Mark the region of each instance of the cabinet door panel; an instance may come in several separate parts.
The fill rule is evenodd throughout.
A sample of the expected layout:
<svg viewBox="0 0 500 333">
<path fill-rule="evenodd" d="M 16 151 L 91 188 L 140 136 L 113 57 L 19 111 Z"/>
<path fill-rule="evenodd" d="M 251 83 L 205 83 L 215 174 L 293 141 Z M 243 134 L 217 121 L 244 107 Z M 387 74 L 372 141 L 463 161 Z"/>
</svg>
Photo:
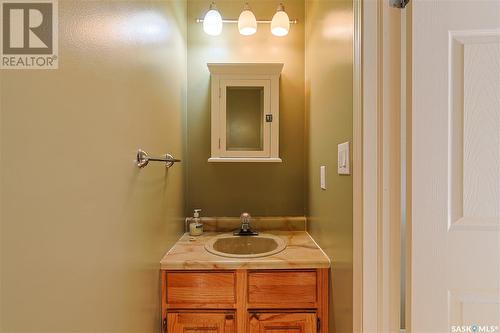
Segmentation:
<svg viewBox="0 0 500 333">
<path fill-rule="evenodd" d="M 168 272 L 166 277 L 167 299 L 170 308 L 184 309 L 185 308 L 226 308 L 233 307 L 236 301 L 235 290 L 236 279 L 234 271 L 226 272 Z"/>
<path fill-rule="evenodd" d="M 235 333 L 235 318 L 234 313 L 210 313 L 180 312 L 178 313 L 169 313 L 167 317 L 168 333 Z"/>
<path fill-rule="evenodd" d="M 250 271 L 248 274 L 248 299 L 249 307 L 254 308 L 311 308 L 316 307 L 317 299 L 317 271 Z"/>
<path fill-rule="evenodd" d="M 255 313 L 250 315 L 249 330 L 250 333 L 312 333 L 316 332 L 316 313 Z"/>
</svg>

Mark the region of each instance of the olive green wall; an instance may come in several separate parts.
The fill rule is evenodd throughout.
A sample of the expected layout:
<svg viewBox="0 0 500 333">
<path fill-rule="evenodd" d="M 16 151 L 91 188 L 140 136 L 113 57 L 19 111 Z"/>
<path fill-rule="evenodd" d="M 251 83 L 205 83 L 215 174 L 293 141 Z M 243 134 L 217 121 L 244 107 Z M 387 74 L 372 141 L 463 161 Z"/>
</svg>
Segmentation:
<svg viewBox="0 0 500 333">
<path fill-rule="evenodd" d="M 140 171 L 133 162 L 136 149 L 140 147 L 156 154 L 169 152 L 184 160 L 186 89 L 186 6 L 184 1 L 96 1 L 59 1 L 59 70 L 0 70 L 0 196 L 1 332 L 159 332 L 159 260 L 183 231 L 184 199 L 184 162 L 166 171 L 162 165 L 153 164 Z"/>
<path fill-rule="evenodd" d="M 352 190 L 352 176 L 337 175 L 337 144 L 352 140 L 353 62 L 353 2 L 349 0 L 306 0 L 306 65 L 307 155 L 308 164 L 307 179 L 308 188 L 307 203 L 308 228 L 310 233 L 332 260 L 332 289 L 330 297 L 332 303 L 330 309 L 331 324 L 330 333 L 352 332 Z M 322 165 L 327 166 L 327 190 L 320 190 L 319 170 Z"/>
<path fill-rule="evenodd" d="M 292 26 L 289 35 L 283 38 L 276 37 L 271 34 L 269 25 L 259 25 L 257 33 L 253 36 L 240 36 L 236 24 L 225 24 L 221 35 L 217 37 L 209 36 L 204 33 L 201 24 L 195 23 L 195 19 L 204 15 L 211 1 L 205 0 L 188 0 L 188 188 L 187 214 L 191 215 L 193 208 L 202 208 L 204 216 L 237 216 L 244 210 L 253 215 L 267 216 L 276 215 L 304 215 L 305 194 L 304 175 L 304 88 L 304 0 L 285 0 L 286 11 L 291 18 L 297 18 L 300 23 Z M 280 154 L 284 163 L 207 163 L 210 153 L 210 75 L 206 64 L 210 62 L 283 62 L 284 66 L 280 86 Z M 257 19 L 270 19 L 281 1 L 255 0 L 250 2 Z M 237 18 L 242 10 L 243 1 L 227 0 L 217 0 L 217 7 L 224 18 Z"/>
</svg>

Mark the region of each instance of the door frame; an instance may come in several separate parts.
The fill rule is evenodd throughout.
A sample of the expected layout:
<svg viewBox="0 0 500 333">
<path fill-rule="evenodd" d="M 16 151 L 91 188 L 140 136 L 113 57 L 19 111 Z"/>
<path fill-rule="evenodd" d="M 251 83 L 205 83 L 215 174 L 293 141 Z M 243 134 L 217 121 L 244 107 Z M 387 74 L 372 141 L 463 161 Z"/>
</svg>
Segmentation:
<svg viewBox="0 0 500 333">
<path fill-rule="evenodd" d="M 406 129 L 411 127 L 411 59 L 402 63 L 402 36 L 406 36 L 407 45 L 411 45 L 411 4 L 403 11 L 389 7 L 388 1 L 354 0 L 354 98 L 353 111 L 354 115 L 353 163 L 363 172 L 353 174 L 354 199 L 353 239 L 354 243 L 353 287 L 353 332 L 400 332 L 401 237 L 400 233 L 401 207 L 401 108 L 406 107 Z M 410 237 L 411 189 L 411 169 L 406 168 L 406 205 L 407 229 L 406 240 Z M 412 165 L 408 162 L 411 157 L 411 132 L 407 132 L 406 153 L 407 167 Z M 406 287 L 407 297 L 407 333 L 410 329 L 409 306 L 408 302 L 411 298 L 407 273 Z M 409 29 L 402 29 L 402 15 L 407 15 L 406 25 Z M 410 247 L 406 242 L 406 257 L 411 256 Z"/>
<path fill-rule="evenodd" d="M 353 0 L 354 25 L 353 34 L 353 149 L 353 221 L 353 326 L 353 332 L 363 332 L 363 300 L 364 296 L 363 287 L 363 184 L 363 111 L 362 103 L 363 101 L 362 70 L 362 14 L 363 0 Z"/>
</svg>

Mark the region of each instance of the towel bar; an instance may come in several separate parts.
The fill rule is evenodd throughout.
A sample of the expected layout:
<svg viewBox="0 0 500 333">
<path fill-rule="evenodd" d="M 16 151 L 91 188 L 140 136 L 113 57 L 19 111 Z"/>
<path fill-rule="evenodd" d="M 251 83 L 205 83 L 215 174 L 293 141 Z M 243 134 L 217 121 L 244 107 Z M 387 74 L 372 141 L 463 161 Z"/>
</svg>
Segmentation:
<svg viewBox="0 0 500 333">
<path fill-rule="evenodd" d="M 149 156 L 148 153 L 141 149 L 140 148 L 137 152 L 136 159 L 136 163 L 139 168 L 143 168 L 148 165 L 150 161 L 160 162 L 164 162 L 166 167 L 169 168 L 178 162 L 182 162 L 180 161 L 182 160 L 174 158 L 171 154 L 166 153 L 165 157 L 155 158 Z"/>
</svg>

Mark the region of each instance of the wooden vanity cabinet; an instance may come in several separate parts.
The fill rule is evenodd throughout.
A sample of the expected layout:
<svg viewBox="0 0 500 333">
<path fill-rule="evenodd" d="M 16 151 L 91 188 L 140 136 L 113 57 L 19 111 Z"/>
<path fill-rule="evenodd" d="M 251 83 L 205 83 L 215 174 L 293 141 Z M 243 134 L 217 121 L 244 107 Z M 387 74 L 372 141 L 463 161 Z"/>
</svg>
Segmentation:
<svg viewBox="0 0 500 333">
<path fill-rule="evenodd" d="M 273 270 L 239 270 L 171 271 L 165 270 L 161 272 L 162 282 L 162 333 L 208 332 L 213 333 L 266 333 L 277 332 L 304 333 L 328 333 L 328 267 L 319 269 Z"/>
</svg>

